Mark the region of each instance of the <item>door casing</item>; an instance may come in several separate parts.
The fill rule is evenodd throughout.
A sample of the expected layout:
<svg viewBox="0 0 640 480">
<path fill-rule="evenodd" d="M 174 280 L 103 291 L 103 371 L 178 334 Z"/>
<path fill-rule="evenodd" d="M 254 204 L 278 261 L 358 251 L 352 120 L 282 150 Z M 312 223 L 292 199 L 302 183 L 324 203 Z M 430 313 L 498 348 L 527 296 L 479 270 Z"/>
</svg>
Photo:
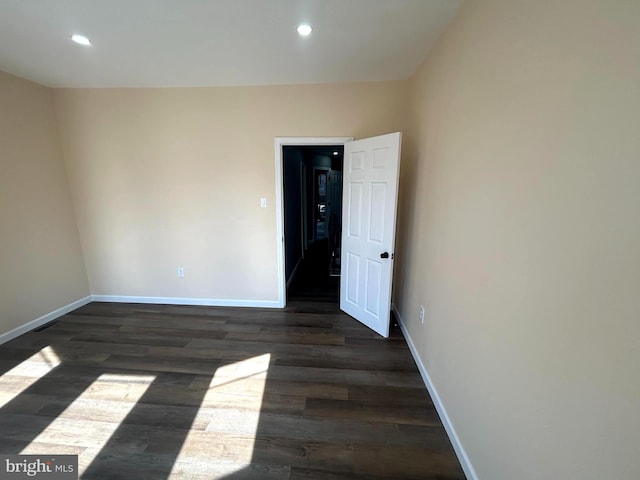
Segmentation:
<svg viewBox="0 0 640 480">
<path fill-rule="evenodd" d="M 352 137 L 342 136 L 344 137 L 275 137 L 274 141 L 275 147 L 276 193 L 275 201 L 276 217 L 277 272 L 278 282 L 278 307 L 283 308 L 286 304 L 286 285 L 285 264 L 284 209 L 283 174 L 283 146 L 290 146 L 336 145 L 342 145 L 355 139 Z"/>
</svg>

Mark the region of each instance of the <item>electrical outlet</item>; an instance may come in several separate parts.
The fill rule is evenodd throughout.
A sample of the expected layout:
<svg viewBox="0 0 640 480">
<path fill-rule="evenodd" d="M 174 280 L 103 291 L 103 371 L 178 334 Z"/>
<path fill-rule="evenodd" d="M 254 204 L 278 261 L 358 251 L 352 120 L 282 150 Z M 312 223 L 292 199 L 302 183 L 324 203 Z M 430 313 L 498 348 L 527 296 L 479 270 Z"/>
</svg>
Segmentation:
<svg viewBox="0 0 640 480">
<path fill-rule="evenodd" d="M 421 324 L 425 323 L 424 322 L 424 317 L 425 311 L 423 306 L 421 304 L 419 307 L 419 319 Z"/>
<path fill-rule="evenodd" d="M 184 277 L 185 275 L 184 268 L 180 267 L 178 267 L 177 270 L 177 276 L 180 277 Z"/>
</svg>

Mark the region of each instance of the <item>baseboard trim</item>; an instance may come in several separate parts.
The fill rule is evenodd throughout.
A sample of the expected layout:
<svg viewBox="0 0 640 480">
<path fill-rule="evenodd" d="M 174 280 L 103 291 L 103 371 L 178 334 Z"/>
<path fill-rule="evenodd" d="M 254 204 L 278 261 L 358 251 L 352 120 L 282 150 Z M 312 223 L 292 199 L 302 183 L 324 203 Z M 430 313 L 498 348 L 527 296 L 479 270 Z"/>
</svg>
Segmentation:
<svg viewBox="0 0 640 480">
<path fill-rule="evenodd" d="M 282 308 L 277 300 L 272 301 L 254 300 L 220 299 L 189 298 L 171 297 L 151 297 L 129 296 L 99 295 L 92 295 L 92 300 L 98 302 L 125 303 L 159 304 L 170 305 L 214 306 L 231 307 L 273 308 Z"/>
<path fill-rule="evenodd" d="M 93 297 L 88 296 L 64 306 L 31 321 L 10 331 L 0 335 L 0 345 L 1 345 L 21 335 L 52 321 L 70 312 L 91 302 Z"/>
<path fill-rule="evenodd" d="M 395 305 L 392 305 L 392 309 L 397 319 L 422 378 L 435 406 L 437 412 L 447 433 L 465 474 L 469 480 L 478 480 L 478 477 L 463 447 L 434 385 L 427 370 L 418 354 L 418 352 L 406 327 L 403 319 Z"/>
</svg>

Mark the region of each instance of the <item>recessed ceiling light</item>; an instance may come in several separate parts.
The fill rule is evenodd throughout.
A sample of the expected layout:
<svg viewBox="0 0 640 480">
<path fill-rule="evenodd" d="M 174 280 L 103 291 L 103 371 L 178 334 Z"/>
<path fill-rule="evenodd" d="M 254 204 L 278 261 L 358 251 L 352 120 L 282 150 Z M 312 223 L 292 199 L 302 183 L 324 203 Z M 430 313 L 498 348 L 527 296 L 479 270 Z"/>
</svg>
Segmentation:
<svg viewBox="0 0 640 480">
<path fill-rule="evenodd" d="M 75 34 L 71 36 L 71 40 L 78 44 L 86 46 L 90 46 L 91 44 L 90 40 L 85 36 L 79 34 Z"/>
<path fill-rule="evenodd" d="M 334 151 L 333 154 L 335 156 L 336 156 L 340 153 L 338 151 Z"/>
<path fill-rule="evenodd" d="M 307 36 L 311 34 L 312 29 L 309 25 L 305 24 L 302 24 L 298 26 L 297 31 L 301 36 Z"/>
</svg>

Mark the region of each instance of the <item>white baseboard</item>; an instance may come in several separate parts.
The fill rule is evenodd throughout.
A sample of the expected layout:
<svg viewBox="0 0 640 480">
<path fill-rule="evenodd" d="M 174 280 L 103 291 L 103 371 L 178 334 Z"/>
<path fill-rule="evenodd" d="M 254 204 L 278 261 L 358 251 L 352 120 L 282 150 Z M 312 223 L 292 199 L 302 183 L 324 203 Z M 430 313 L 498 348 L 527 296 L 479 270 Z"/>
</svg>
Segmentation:
<svg viewBox="0 0 640 480">
<path fill-rule="evenodd" d="M 70 312 L 91 302 L 92 300 L 92 296 L 88 296 L 64 306 L 42 316 L 10 331 L 0 335 L 0 345 L 36 328 L 54 320 Z"/>
<path fill-rule="evenodd" d="M 469 480 L 478 480 L 478 477 L 464 449 L 441 400 L 425 366 L 424 365 L 410 336 L 401 315 L 394 304 L 392 309 L 397 319 L 422 378 L 429 393 L 458 458 L 465 474 Z"/>
<path fill-rule="evenodd" d="M 301 257 L 296 264 L 288 280 L 287 279 L 286 288 L 288 289 L 293 281 L 297 273 L 297 272 L 301 265 L 303 261 L 304 257 Z"/>
<path fill-rule="evenodd" d="M 127 303 L 159 304 L 170 305 L 214 306 L 233 307 L 270 308 L 281 308 L 278 301 L 254 300 L 220 299 L 187 298 L 173 297 L 150 297 L 128 296 L 100 295 L 93 295 L 92 300 L 98 302 Z"/>
</svg>

